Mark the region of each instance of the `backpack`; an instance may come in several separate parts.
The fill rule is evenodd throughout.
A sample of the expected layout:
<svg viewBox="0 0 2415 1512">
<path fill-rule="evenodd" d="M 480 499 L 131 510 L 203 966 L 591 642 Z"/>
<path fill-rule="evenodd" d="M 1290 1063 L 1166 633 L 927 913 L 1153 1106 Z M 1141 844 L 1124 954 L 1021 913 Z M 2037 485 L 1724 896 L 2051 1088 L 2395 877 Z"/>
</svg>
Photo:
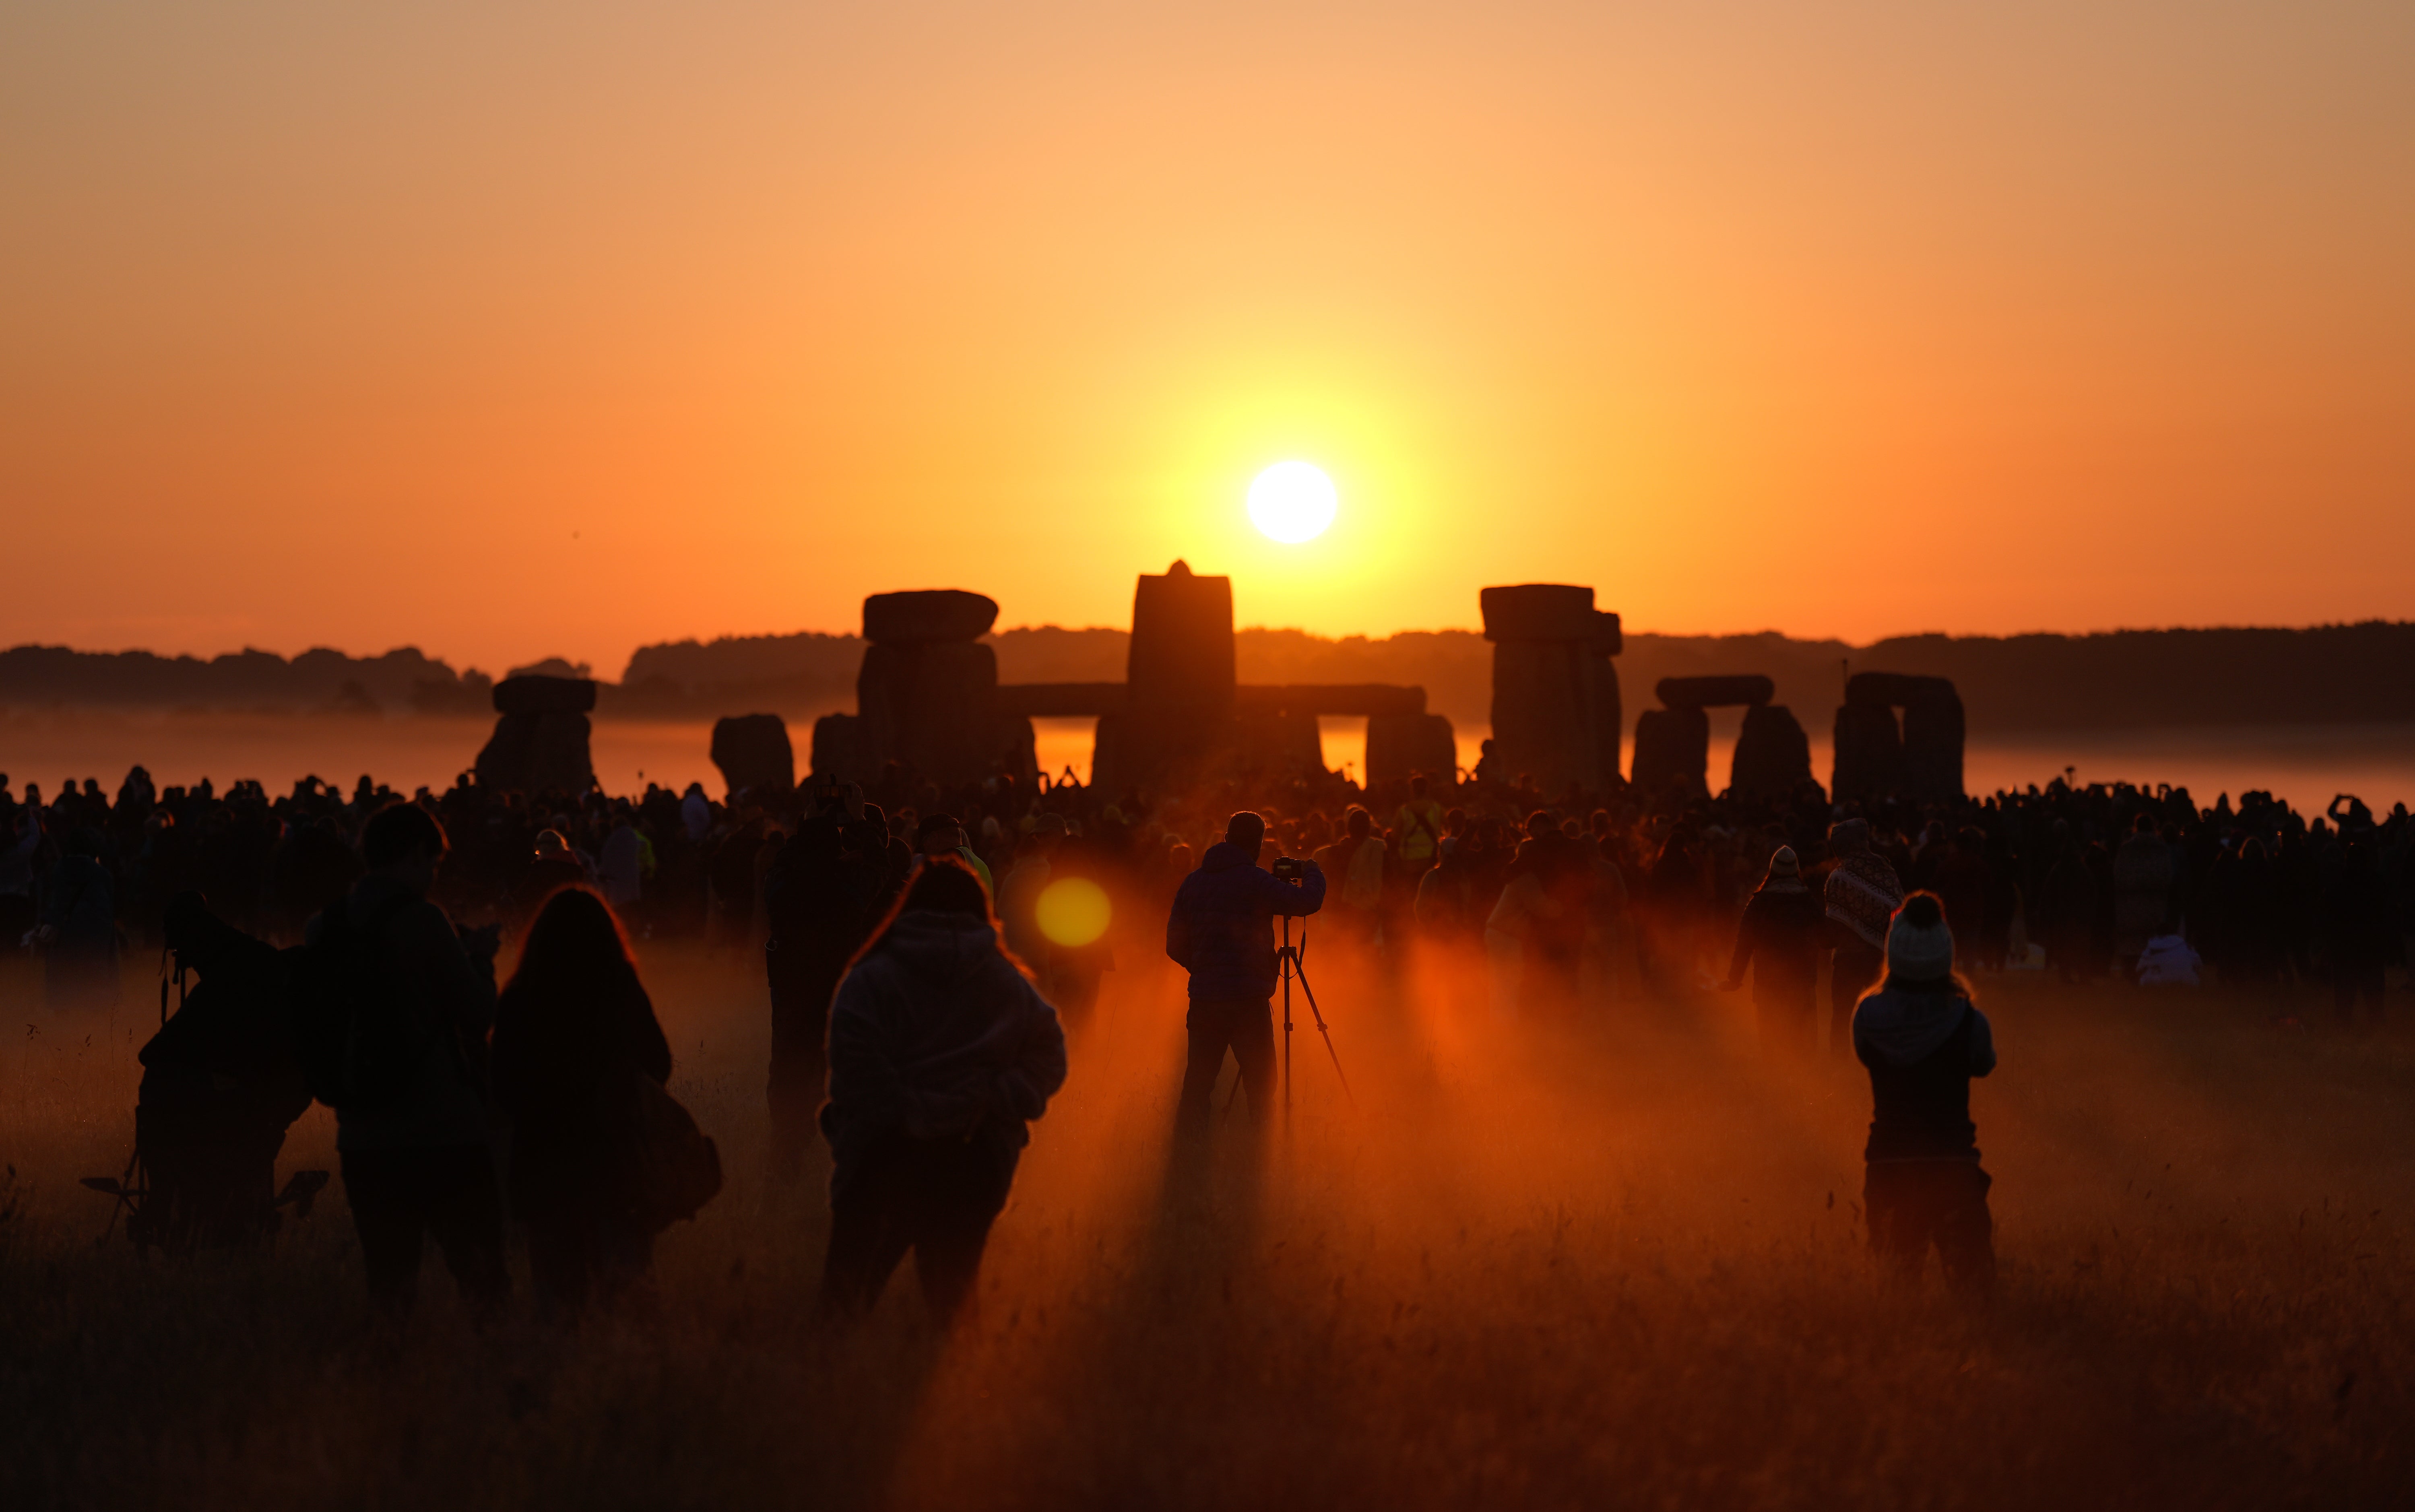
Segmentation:
<svg viewBox="0 0 2415 1512">
<path fill-rule="evenodd" d="M 722 1190 L 723 1176 L 716 1143 L 699 1130 L 691 1114 L 661 1085 L 641 1070 L 631 1071 L 635 1097 L 634 1117 L 628 1130 L 630 1214 L 650 1232 L 658 1232 L 682 1220 L 692 1218 Z"/>
<path fill-rule="evenodd" d="M 287 1017 L 308 1092 L 317 1100 L 346 1113 L 372 1112 L 400 1102 L 415 1085 L 437 1027 L 406 1003 L 376 944 L 384 926 L 399 909 L 418 900 L 404 892 L 356 921 L 350 919 L 345 900 L 330 905 L 321 916 L 319 937 L 295 953 L 286 990 Z"/>
</svg>

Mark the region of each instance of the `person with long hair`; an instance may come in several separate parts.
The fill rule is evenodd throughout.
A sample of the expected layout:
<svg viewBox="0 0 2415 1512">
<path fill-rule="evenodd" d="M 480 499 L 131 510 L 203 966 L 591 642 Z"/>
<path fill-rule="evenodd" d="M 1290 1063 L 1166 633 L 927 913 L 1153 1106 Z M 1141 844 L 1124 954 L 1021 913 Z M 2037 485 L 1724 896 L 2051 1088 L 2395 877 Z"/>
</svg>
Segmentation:
<svg viewBox="0 0 2415 1512">
<path fill-rule="evenodd" d="M 987 891 L 960 859 L 927 858 L 840 983 L 830 1018 L 829 1094 L 820 1120 L 833 1158 L 831 1230 L 819 1306 L 827 1317 L 868 1310 L 910 1249 L 925 1300 L 943 1323 L 957 1314 L 972 1294 L 989 1231 L 1005 1204 L 1028 1130 L 1066 1077 L 1065 1041 L 1056 1010 L 1038 992 L 1028 970 L 1000 947 Z"/>
<path fill-rule="evenodd" d="M 1791 846 L 1780 846 L 1771 856 L 1765 876 L 1748 902 L 1739 924 L 1724 990 L 1741 989 L 1748 967 L 1752 970 L 1760 1040 L 1762 1049 L 1806 1058 L 1816 1053 L 1819 1030 L 1816 993 L 1820 952 L 1826 922 L 1822 903 L 1802 879 L 1798 855 Z"/>
<path fill-rule="evenodd" d="M 1854 1052 L 1870 1076 L 1874 1110 L 1866 1154 L 1865 1208 L 1872 1250 L 1906 1279 L 1916 1277 L 1931 1245 L 1937 1248 L 1948 1285 L 1965 1295 L 1984 1297 L 1993 1292 L 1995 1263 L 1988 1194 L 1993 1180 L 1982 1167 L 1970 1109 L 1970 1082 L 1991 1073 L 1997 1064 L 1991 1031 L 1967 983 L 1954 970 L 1954 938 L 1937 895 L 1921 891 L 1907 897 L 1895 913 L 1886 939 L 1887 975 L 1857 1003 L 1851 1028 Z"/>
<path fill-rule="evenodd" d="M 583 886 L 566 886 L 549 894 L 531 926 L 517 967 L 499 997 L 492 1044 L 491 1080 L 498 1106 L 512 1119 L 507 1192 L 514 1215 L 527 1223 L 532 1280 L 547 1302 L 574 1314 L 592 1295 L 615 1294 L 643 1276 L 651 1266 L 652 1231 L 632 1210 L 629 1190 L 639 1111 L 638 1075 L 666 1083 L 673 1058 L 618 921 L 601 896 Z"/>
</svg>

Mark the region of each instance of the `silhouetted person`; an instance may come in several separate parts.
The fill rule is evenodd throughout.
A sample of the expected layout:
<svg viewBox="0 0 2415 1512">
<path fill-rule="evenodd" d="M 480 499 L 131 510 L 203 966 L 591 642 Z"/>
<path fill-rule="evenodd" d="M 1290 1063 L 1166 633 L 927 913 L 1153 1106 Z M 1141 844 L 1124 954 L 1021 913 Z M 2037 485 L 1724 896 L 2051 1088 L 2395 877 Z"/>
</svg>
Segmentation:
<svg viewBox="0 0 2415 1512">
<path fill-rule="evenodd" d="M 2054 854 L 2040 891 L 2034 933 L 2047 951 L 2048 963 L 2065 985 L 2079 984 L 2089 974 L 2093 953 L 2092 931 L 2097 910 L 2096 877 L 2087 856 L 2067 820 L 2057 818 L 2052 829 Z"/>
<path fill-rule="evenodd" d="M 2385 968 L 2395 941 L 2391 924 L 2387 886 L 2372 846 L 2362 839 L 2348 844 L 2337 874 L 2323 898 L 2319 932 L 2333 993 L 2335 1012 L 2342 1024 L 2352 1023 L 2356 999 L 2364 998 L 2370 1018 L 2378 1021 L 2384 1010 Z"/>
<path fill-rule="evenodd" d="M 1835 863 L 1823 884 L 1822 900 L 1833 952 L 1830 975 L 1832 1042 L 1837 1055 L 1847 1054 L 1850 1045 L 1849 1024 L 1859 997 L 1883 970 L 1885 943 L 1892 918 L 1903 893 L 1894 867 L 1871 848 L 1868 820 L 1856 818 L 1838 822 L 1829 831 L 1827 847 Z"/>
<path fill-rule="evenodd" d="M 406 1313 L 414 1300 L 424 1241 L 433 1237 L 465 1298 L 482 1311 L 503 1300 L 510 1289 L 502 1253 L 502 1209 L 492 1154 L 486 1060 L 496 999 L 491 930 L 472 936 L 475 953 L 428 895 L 449 846 L 436 818 L 412 803 L 395 803 L 369 818 L 361 840 L 367 873 L 345 898 L 313 922 L 312 947 L 338 951 L 365 995 L 360 1011 L 380 1032 L 359 1036 L 345 1053 L 357 1092 L 336 1105 L 341 1171 L 374 1303 L 391 1314 Z"/>
<path fill-rule="evenodd" d="M 824 1092 L 826 1039 L 832 998 L 850 961 L 877 922 L 887 875 L 887 837 L 881 825 L 866 812 L 858 787 L 824 786 L 816 814 L 802 822 L 796 836 L 782 847 L 763 879 L 767 932 L 765 957 L 772 1009 L 772 1045 L 767 1086 L 773 1173 L 787 1179 L 798 1176 L 816 1132 L 815 1116 Z"/>
<path fill-rule="evenodd" d="M 622 798 L 612 804 L 612 827 L 600 848 L 596 868 L 596 884 L 609 905 L 624 912 L 638 906 L 642 898 L 644 875 L 651 863 L 650 846 L 637 824 L 637 817 L 630 802 Z"/>
<path fill-rule="evenodd" d="M 2170 910 L 2175 858 L 2162 838 L 2151 814 L 2141 813 L 2114 857 L 2114 952 L 2124 979 L 2135 979 L 2137 960 L 2150 936 L 2160 929 Z"/>
<path fill-rule="evenodd" d="M 524 929 L 548 899 L 558 889 L 585 884 L 588 871 L 562 831 L 548 828 L 536 834 L 533 847 L 511 891 L 510 912 Z"/>
<path fill-rule="evenodd" d="M 988 867 L 971 846 L 969 837 L 961 821 L 950 815 L 935 813 L 922 816 L 916 827 L 916 848 L 919 855 L 927 858 L 952 856 L 963 861 L 994 895 L 995 884 Z"/>
<path fill-rule="evenodd" d="M 928 861 L 841 984 L 831 1018 L 829 1094 L 820 1120 L 833 1155 L 832 1227 L 821 1294 L 824 1313 L 848 1314 L 869 1308 L 909 1249 L 926 1301 L 942 1321 L 954 1317 L 972 1294 L 989 1230 L 1007 1199 L 1030 1121 L 1040 1117 L 1066 1075 L 1065 1042 L 1055 1013 L 1024 969 L 1000 949 L 987 891 L 963 862 L 943 857 Z"/>
<path fill-rule="evenodd" d="M 1772 855 L 1765 876 L 1749 900 L 1738 926 L 1735 946 L 1724 985 L 1730 991 L 1742 986 L 1748 967 L 1753 970 L 1753 993 L 1762 1046 L 1804 1057 L 1815 1053 L 1818 1045 L 1817 988 L 1821 952 L 1827 937 L 1823 900 L 1813 895 L 1802 879 L 1799 860 L 1792 847 L 1781 846 Z"/>
<path fill-rule="evenodd" d="M 46 1000 L 52 1009 L 105 1008 L 117 1002 L 119 989 L 113 880 L 101 860 L 104 840 L 98 829 L 82 825 L 71 832 L 44 900 L 38 939 L 43 946 Z"/>
<path fill-rule="evenodd" d="M 1332 907 L 1328 921 L 1336 937 L 1362 947 L 1372 945 L 1377 936 L 1388 858 L 1384 841 L 1373 834 L 1372 816 L 1361 807 L 1352 806 L 1344 816 L 1344 832 L 1330 845 L 1317 850 L 1313 860 L 1333 879 Z"/>
<path fill-rule="evenodd" d="M 1432 941 L 1478 942 L 1501 891 L 1504 871 L 1512 857 L 1502 840 L 1500 821 L 1488 817 L 1443 850 L 1439 862 L 1423 876 L 1418 886 L 1416 908 L 1418 931 Z"/>
<path fill-rule="evenodd" d="M 44 838 L 38 803 L 30 801 L 14 807 L 14 833 L 0 828 L 0 951 L 14 951 L 38 926 L 40 919 L 33 896 L 36 857 Z"/>
<path fill-rule="evenodd" d="M 1326 900 L 1327 879 L 1313 860 L 1302 863 L 1304 875 L 1297 884 L 1275 877 L 1256 864 L 1265 838 L 1265 820 L 1253 811 L 1232 815 L 1222 842 L 1208 848 L 1200 865 L 1178 888 L 1167 924 L 1166 953 L 1189 972 L 1188 1055 L 1177 1122 L 1185 1132 L 1205 1133 L 1208 1128 L 1213 1086 L 1229 1049 L 1247 1088 L 1252 1118 L 1263 1124 L 1273 1107 L 1276 1071 L 1270 1001 L 1279 981 L 1272 921 L 1277 916 L 1304 917 L 1316 913 Z"/>
<path fill-rule="evenodd" d="M 1954 969 L 1954 939 L 1934 894 L 1913 893 L 1897 912 L 1886 940 L 1886 981 L 1860 1001 L 1852 1019 L 1853 1052 L 1869 1072 L 1874 1112 L 1866 1150 L 1865 1208 L 1872 1250 L 1906 1278 L 1915 1278 L 1929 1248 L 1935 1246 L 1949 1285 L 1965 1295 L 1985 1297 L 1994 1289 L 1995 1265 L 1988 1195 L 1992 1180 L 1982 1167 L 1969 1106 L 1970 1081 L 1991 1073 L 1997 1062 L 1989 1025 Z"/>
<path fill-rule="evenodd" d="M 672 1068 L 671 1053 L 615 918 L 597 893 L 577 887 L 555 891 L 531 927 L 515 972 L 498 998 L 491 1050 L 496 1103 L 512 1122 L 507 1191 L 514 1215 L 528 1223 L 531 1275 L 540 1295 L 573 1313 L 592 1295 L 609 1295 L 644 1275 L 650 1266 L 652 1229 L 632 1210 L 631 1188 L 640 1115 L 637 1077 L 667 1083 Z"/>
<path fill-rule="evenodd" d="M 1012 865 L 995 891 L 996 905 L 1007 949 L 1037 973 L 1046 976 L 1048 944 L 1038 924 L 1038 898 L 1053 876 L 1050 836 L 1036 832 L 1023 836 L 1014 846 Z"/>
<path fill-rule="evenodd" d="M 1397 860 L 1412 877 L 1420 876 L 1437 862 L 1444 832 L 1445 814 L 1440 802 L 1429 796 L 1427 777 L 1417 773 L 1410 780 L 1410 797 L 1400 807 L 1393 826 L 1397 843 Z"/>
<path fill-rule="evenodd" d="M 184 892 L 169 902 L 162 924 L 178 972 L 198 975 L 174 1014 L 140 1051 L 143 1070 L 136 1115 L 137 1146 L 150 1183 L 144 1215 L 149 1239 L 176 1253 L 200 1246 L 241 1246 L 254 1241 L 271 1226 L 276 1161 L 289 1127 L 311 1103 L 283 1010 L 284 960 L 277 950 L 216 918 L 197 892 Z"/>
</svg>

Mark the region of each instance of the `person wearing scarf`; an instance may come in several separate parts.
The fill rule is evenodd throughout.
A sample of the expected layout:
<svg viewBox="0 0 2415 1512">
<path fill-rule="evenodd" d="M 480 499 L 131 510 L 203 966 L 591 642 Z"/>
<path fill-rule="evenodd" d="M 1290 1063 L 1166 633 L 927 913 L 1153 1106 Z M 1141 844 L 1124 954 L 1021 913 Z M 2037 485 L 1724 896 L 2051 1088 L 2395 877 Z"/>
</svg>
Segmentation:
<svg viewBox="0 0 2415 1512">
<path fill-rule="evenodd" d="M 1974 1007 L 1969 988 L 1954 972 L 1954 944 L 1940 901 L 1930 892 L 1914 892 L 1897 911 L 1886 938 L 1886 980 L 1859 1002 L 1852 1022 L 1853 1051 L 1870 1076 L 1874 1112 L 1866 1151 L 1865 1208 L 1872 1250 L 1906 1280 L 1915 1279 L 1931 1246 L 1937 1249 L 1948 1285 L 1965 1297 L 1984 1300 L 1994 1290 L 1995 1264 L 1988 1195 L 1992 1180 L 1982 1167 L 1970 1109 L 1970 1082 L 1996 1069 L 1989 1021 Z"/>
<path fill-rule="evenodd" d="M 1825 919 L 1822 900 L 1814 896 L 1802 879 L 1799 859 L 1792 847 L 1782 846 L 1772 855 L 1765 876 L 1750 899 L 1741 919 L 1724 990 L 1740 989 L 1748 966 L 1754 970 L 1754 999 L 1762 1050 L 1781 1049 L 1792 1055 L 1807 1057 L 1816 1052 L 1818 1030 L 1816 990 Z"/>
</svg>

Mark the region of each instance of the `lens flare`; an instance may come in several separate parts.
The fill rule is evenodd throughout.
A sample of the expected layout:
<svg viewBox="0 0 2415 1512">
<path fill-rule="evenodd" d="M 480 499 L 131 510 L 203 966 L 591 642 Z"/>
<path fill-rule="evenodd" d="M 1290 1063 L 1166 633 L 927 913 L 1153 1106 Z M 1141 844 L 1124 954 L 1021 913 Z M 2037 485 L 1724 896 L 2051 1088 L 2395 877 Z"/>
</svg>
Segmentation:
<svg viewBox="0 0 2415 1512">
<path fill-rule="evenodd" d="M 1255 526 L 1269 538 L 1282 543 L 1301 543 L 1321 534 L 1334 520 L 1338 501 L 1337 491 L 1328 475 L 1312 464 L 1297 460 L 1278 463 L 1260 473 L 1249 490 L 1247 508 Z"/>
<path fill-rule="evenodd" d="M 1107 893 L 1098 883 L 1084 877 L 1066 877 L 1053 881 L 1042 890 L 1036 903 L 1037 921 L 1042 934 L 1055 945 L 1071 948 L 1088 946 L 1102 936 L 1111 922 L 1112 907 Z"/>
</svg>

